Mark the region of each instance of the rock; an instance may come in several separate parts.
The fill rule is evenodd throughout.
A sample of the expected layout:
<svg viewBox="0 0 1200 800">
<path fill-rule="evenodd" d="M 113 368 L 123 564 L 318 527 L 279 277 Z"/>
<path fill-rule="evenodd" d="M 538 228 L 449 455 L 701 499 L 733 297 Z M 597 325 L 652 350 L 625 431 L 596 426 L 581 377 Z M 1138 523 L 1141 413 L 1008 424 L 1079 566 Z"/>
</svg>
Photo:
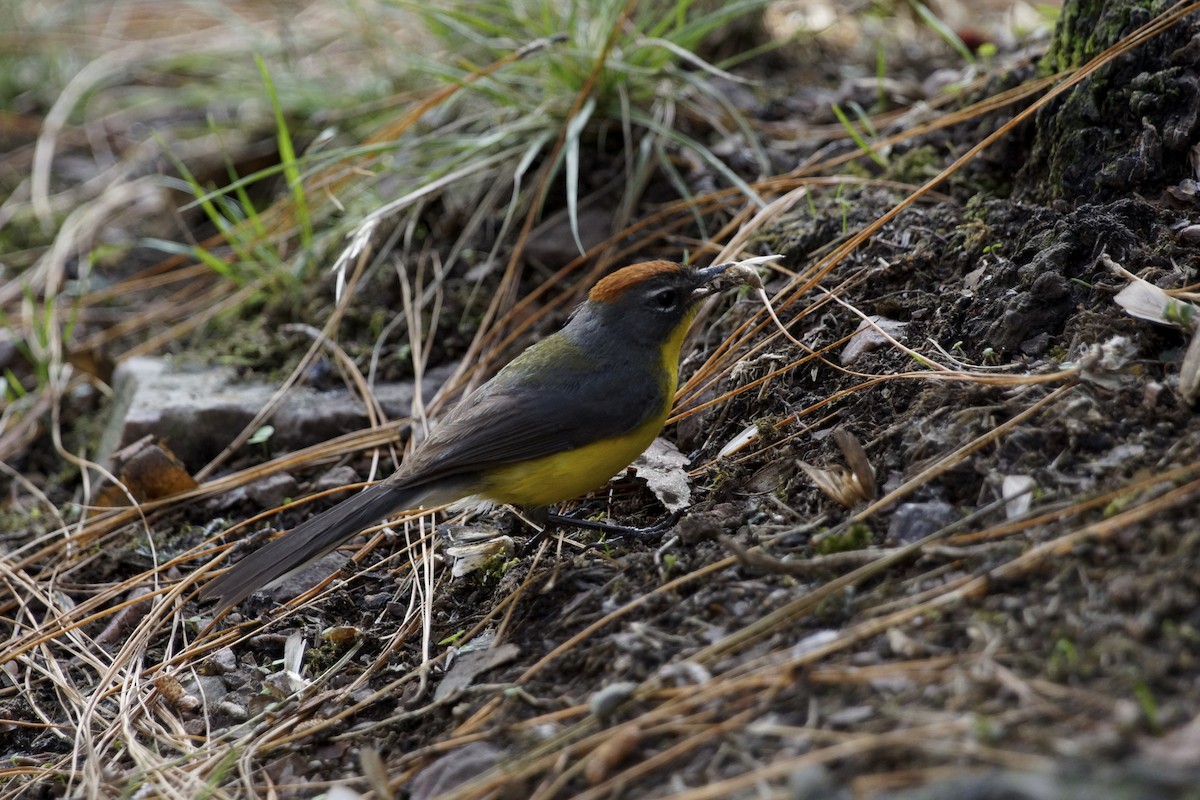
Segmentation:
<svg viewBox="0 0 1200 800">
<path fill-rule="evenodd" d="M 927 536 L 959 519 L 959 514 L 951 504 L 939 501 L 918 503 L 907 503 L 898 507 L 893 515 L 888 531 L 888 540 L 901 545 L 911 543 Z"/>
<path fill-rule="evenodd" d="M 412 800 L 426 800 L 442 794 L 493 767 L 501 761 L 504 754 L 500 749 L 484 740 L 467 744 L 442 756 L 416 774 L 406 787 Z"/>
<path fill-rule="evenodd" d="M 253 418 L 277 390 L 275 384 L 241 381 L 232 368 L 217 366 L 181 366 L 160 358 L 133 358 L 119 365 L 114 375 L 112 414 L 101 441 L 100 454 L 103 461 L 114 451 L 149 434 L 168 444 L 174 454 L 194 472 L 218 454 Z M 299 386 L 290 392 L 269 422 L 275 429 L 269 443 L 273 450 L 286 451 L 308 446 L 368 426 L 367 417 L 359 400 L 344 389 L 321 391 Z M 389 419 L 408 415 L 414 390 L 412 382 L 378 385 L 374 392 Z M 451 372 L 453 365 L 429 371 L 424 389 L 430 396 Z"/>
<path fill-rule="evenodd" d="M 287 500 L 296 498 L 300 492 L 299 484 L 291 474 L 284 472 L 279 472 L 264 477 L 249 484 L 246 488 L 247 496 L 256 504 L 263 507 L 270 508 L 283 505 Z"/>
</svg>

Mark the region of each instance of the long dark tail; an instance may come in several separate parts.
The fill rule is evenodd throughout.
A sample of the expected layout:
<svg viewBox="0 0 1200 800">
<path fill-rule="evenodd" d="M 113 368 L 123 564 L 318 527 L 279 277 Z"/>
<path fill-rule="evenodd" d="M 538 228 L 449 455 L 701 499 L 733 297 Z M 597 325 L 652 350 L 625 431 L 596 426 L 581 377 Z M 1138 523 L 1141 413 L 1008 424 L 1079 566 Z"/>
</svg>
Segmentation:
<svg viewBox="0 0 1200 800">
<path fill-rule="evenodd" d="M 397 487 L 384 482 L 370 487 L 323 513 L 304 522 L 287 533 L 246 556 L 225 573 L 206 585 L 199 595 L 203 602 L 221 597 L 218 614 L 235 605 L 255 591 L 332 550 L 365 528 L 392 513 L 419 505 L 427 492 L 422 487 Z"/>
</svg>

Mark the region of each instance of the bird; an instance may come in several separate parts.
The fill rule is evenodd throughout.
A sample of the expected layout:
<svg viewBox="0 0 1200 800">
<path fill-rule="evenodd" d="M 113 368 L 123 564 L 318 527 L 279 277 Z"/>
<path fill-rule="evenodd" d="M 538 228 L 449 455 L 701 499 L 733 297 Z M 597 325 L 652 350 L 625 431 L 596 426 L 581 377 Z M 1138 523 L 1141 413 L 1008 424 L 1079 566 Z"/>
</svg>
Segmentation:
<svg viewBox="0 0 1200 800">
<path fill-rule="evenodd" d="M 455 407 L 393 474 L 255 550 L 201 588 L 201 602 L 219 599 L 218 616 L 261 588 L 321 557 L 379 520 L 403 510 L 444 505 L 467 499 L 526 508 L 545 516 L 547 508 L 599 488 L 638 457 L 661 432 L 674 403 L 682 344 L 703 298 L 723 288 L 717 279 L 737 261 L 699 268 L 665 260 L 653 260 L 624 267 L 598 280 L 561 329 L 527 348 Z"/>
</svg>

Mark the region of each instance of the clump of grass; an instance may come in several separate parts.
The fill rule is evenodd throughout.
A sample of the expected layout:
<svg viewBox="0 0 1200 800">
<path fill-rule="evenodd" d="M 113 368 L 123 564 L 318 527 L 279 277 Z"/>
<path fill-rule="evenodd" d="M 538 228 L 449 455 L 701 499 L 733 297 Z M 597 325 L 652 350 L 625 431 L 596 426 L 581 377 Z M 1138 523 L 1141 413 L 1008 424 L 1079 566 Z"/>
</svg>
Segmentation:
<svg viewBox="0 0 1200 800">
<path fill-rule="evenodd" d="M 757 201 L 747 181 L 713 153 L 702 139 L 704 126 L 727 134 L 738 131 L 749 144 L 757 141 L 748 124 L 726 100 L 713 78 L 732 77 L 693 54 L 704 39 L 732 19 L 761 9 L 765 0 L 744 0 L 697 14 L 689 2 L 635 4 L 614 0 L 591 3 L 563 3 L 541 0 L 512 3 L 480 3 L 456 0 L 439 4 L 411 4 L 441 46 L 442 57 L 417 57 L 414 66 L 432 80 L 464 87 L 393 146 L 381 163 L 387 183 L 416 187 L 372 212 L 371 220 L 426 201 L 435 193 L 457 209 L 475 209 L 451 254 L 451 262 L 487 218 L 504 220 L 494 244 L 510 246 L 506 237 L 519 214 L 538 214 L 552 205 L 567 207 L 576 244 L 582 252 L 577 212 L 588 190 L 617 194 L 615 228 L 627 223 L 654 176 L 664 175 L 681 197 L 694 193 L 673 158 L 680 153 Z M 598 189 L 587 181 L 588 153 L 614 154 L 622 169 Z M 481 76 L 486 68 L 532 42 L 545 43 L 528 56 Z M 763 175 L 770 169 L 765 156 L 757 150 Z"/>
</svg>

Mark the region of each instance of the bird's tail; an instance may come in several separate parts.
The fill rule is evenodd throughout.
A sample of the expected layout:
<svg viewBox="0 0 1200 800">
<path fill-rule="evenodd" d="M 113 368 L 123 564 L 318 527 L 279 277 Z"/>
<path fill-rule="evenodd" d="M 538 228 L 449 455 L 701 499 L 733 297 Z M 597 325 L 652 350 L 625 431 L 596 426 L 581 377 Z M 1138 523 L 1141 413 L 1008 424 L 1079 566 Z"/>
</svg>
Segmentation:
<svg viewBox="0 0 1200 800">
<path fill-rule="evenodd" d="M 421 486 L 397 486 L 384 482 L 372 486 L 332 508 L 308 520 L 245 557 L 226 572 L 205 586 L 199 595 L 203 602 L 221 597 L 218 614 L 235 605 L 253 592 L 329 552 L 365 528 L 392 513 L 420 505 L 429 493 Z"/>
</svg>

